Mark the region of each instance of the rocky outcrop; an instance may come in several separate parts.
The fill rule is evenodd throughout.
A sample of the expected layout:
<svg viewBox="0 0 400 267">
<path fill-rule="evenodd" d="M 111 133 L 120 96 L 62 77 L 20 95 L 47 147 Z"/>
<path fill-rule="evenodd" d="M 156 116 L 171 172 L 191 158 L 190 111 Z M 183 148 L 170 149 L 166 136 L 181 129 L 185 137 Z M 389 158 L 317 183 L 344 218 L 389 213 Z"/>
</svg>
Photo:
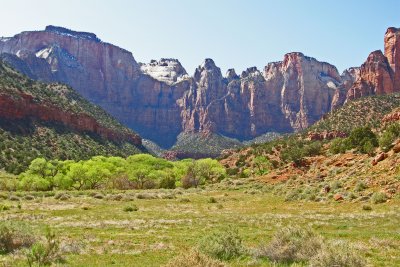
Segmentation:
<svg viewBox="0 0 400 267">
<path fill-rule="evenodd" d="M 171 85 L 179 81 L 190 78 L 186 71 L 181 64 L 177 59 L 164 59 L 164 58 L 159 61 L 153 60 L 148 64 L 141 64 L 140 68 L 143 73 L 147 74 L 153 78 L 157 80 L 165 83 Z"/>
<path fill-rule="evenodd" d="M 270 63 L 262 70 L 252 67 L 242 72 L 240 76 L 233 69 L 229 69 L 224 77 L 212 59 L 206 59 L 196 70 L 191 78 L 177 59 L 168 59 L 154 60 L 147 64 L 137 63 L 130 52 L 113 45 L 103 42 L 94 34 L 73 31 L 59 27 L 49 26 L 44 31 L 24 32 L 10 38 L 1 38 L 0 43 L 0 52 L 3 58 L 17 69 L 35 79 L 46 81 L 66 83 L 74 88 L 86 98 L 102 107 L 121 122 L 133 129 L 142 136 L 154 141 L 165 148 L 171 147 L 180 133 L 187 132 L 215 133 L 241 140 L 248 140 L 269 132 L 288 132 L 302 130 L 321 118 L 324 114 L 340 106 L 346 101 L 369 94 L 384 94 L 398 91 L 399 31 L 393 27 L 389 29 L 385 37 L 385 55 L 378 51 L 373 52 L 360 68 L 349 68 L 341 76 L 333 65 L 305 56 L 301 53 L 289 53 L 284 56 L 283 61 Z"/>
<path fill-rule="evenodd" d="M 31 95 L 26 94 L 12 95 L 0 94 L 0 118 L 11 120 L 19 120 L 23 119 L 40 121 L 58 123 L 79 132 L 98 135 L 105 139 L 116 142 L 128 142 L 137 145 L 141 145 L 141 138 L 135 134 L 122 133 L 103 126 L 97 122 L 95 118 L 83 113 L 74 113 L 67 110 L 61 110 L 60 108 L 49 103 L 40 103 L 34 99 Z"/>
<path fill-rule="evenodd" d="M 347 92 L 346 101 L 369 95 L 377 95 L 388 94 L 396 92 L 400 92 L 400 29 L 394 28 L 388 28 L 384 38 L 384 54 L 379 50 L 372 52 L 368 57 L 365 63 L 360 68 L 360 72 L 354 83 Z"/>
<path fill-rule="evenodd" d="M 322 132 L 309 132 L 307 138 L 309 140 L 314 141 L 331 140 L 337 138 L 345 138 L 349 135 L 347 133 L 338 131 L 324 131 Z"/>
<path fill-rule="evenodd" d="M 400 29 L 392 27 L 387 29 L 384 39 L 384 53 L 387 59 L 390 66 L 394 73 L 394 91 L 399 92 L 400 90 Z"/>
<path fill-rule="evenodd" d="M 377 95 L 387 94 L 395 92 L 394 87 L 394 74 L 392 68 L 391 68 L 387 59 L 380 50 L 378 50 L 373 52 L 368 56 L 367 60 L 360 68 L 360 72 L 359 76 L 347 93 L 347 100 L 351 100 L 357 98 L 365 96 L 379 94 Z"/>
<path fill-rule="evenodd" d="M 382 120 L 383 123 L 388 123 L 399 122 L 400 120 L 400 109 L 396 109 L 394 110 L 388 114 L 385 115 Z"/>
</svg>

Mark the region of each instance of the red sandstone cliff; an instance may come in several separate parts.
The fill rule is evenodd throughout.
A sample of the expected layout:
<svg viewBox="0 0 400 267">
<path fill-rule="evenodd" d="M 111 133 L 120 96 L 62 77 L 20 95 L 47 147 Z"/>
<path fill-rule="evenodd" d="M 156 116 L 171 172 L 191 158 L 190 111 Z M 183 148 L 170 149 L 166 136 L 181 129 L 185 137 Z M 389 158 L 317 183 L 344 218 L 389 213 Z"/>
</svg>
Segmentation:
<svg viewBox="0 0 400 267">
<path fill-rule="evenodd" d="M 0 94 L 0 118 L 11 119 L 13 120 L 18 119 L 32 119 L 40 121 L 59 123 L 63 124 L 63 125 L 79 132 L 96 134 L 107 140 L 118 142 L 129 142 L 137 145 L 141 145 L 141 139 L 138 135 L 121 133 L 103 126 L 98 123 L 95 118 L 83 113 L 76 114 L 68 111 L 69 110 L 62 110 L 58 107 L 48 103 L 38 103 L 31 95 L 21 94 L 19 96 Z"/>
<path fill-rule="evenodd" d="M 376 95 L 388 94 L 396 92 L 400 92 L 400 29 L 393 28 L 389 28 L 386 33 L 384 39 L 384 54 L 379 50 L 372 52 L 368 57 L 365 63 L 360 68 L 360 73 L 358 77 L 347 93 L 347 100 L 369 95 Z"/>
<path fill-rule="evenodd" d="M 224 77 L 212 60 L 208 59 L 196 69 L 193 78 L 189 76 L 178 60 L 170 59 L 163 59 L 145 64 L 138 64 L 129 52 L 113 45 L 102 42 L 94 34 L 71 31 L 63 28 L 49 26 L 45 31 L 25 32 L 8 39 L 0 39 L 0 52 L 18 69 L 33 78 L 48 81 L 57 81 L 70 85 L 88 99 L 101 106 L 121 122 L 133 129 L 143 136 L 152 140 L 165 147 L 173 145 L 179 133 L 190 132 L 217 133 L 239 139 L 250 139 L 270 131 L 285 132 L 304 129 L 319 119 L 326 113 L 340 106 L 346 101 L 362 96 L 374 94 L 385 94 L 399 91 L 400 68 L 399 57 L 399 29 L 389 28 L 385 36 L 385 55 L 378 51 L 371 53 L 366 62 L 359 68 L 351 68 L 340 75 L 334 66 L 303 55 L 299 53 L 290 53 L 284 56 L 283 61 L 270 63 L 261 71 L 250 67 L 239 76 L 231 68 Z"/>
</svg>

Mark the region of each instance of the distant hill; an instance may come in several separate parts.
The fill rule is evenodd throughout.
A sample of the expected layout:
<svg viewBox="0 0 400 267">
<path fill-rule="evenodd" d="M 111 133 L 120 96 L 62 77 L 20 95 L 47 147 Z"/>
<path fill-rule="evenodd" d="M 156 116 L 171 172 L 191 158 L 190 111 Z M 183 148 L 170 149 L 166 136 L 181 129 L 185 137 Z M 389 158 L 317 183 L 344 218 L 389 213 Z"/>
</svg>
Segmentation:
<svg viewBox="0 0 400 267">
<path fill-rule="evenodd" d="M 92 104 L 83 98 L 70 87 L 58 83 L 49 84 L 34 81 L 19 73 L 0 60 L 0 169 L 4 168 L 7 172 L 18 173 L 24 170 L 31 160 L 37 157 L 45 157 L 49 159 L 72 159 L 76 160 L 85 159 L 95 155 L 106 155 L 125 156 L 146 151 L 142 145 L 141 138 L 129 129 L 123 126 L 99 107 Z"/>
</svg>

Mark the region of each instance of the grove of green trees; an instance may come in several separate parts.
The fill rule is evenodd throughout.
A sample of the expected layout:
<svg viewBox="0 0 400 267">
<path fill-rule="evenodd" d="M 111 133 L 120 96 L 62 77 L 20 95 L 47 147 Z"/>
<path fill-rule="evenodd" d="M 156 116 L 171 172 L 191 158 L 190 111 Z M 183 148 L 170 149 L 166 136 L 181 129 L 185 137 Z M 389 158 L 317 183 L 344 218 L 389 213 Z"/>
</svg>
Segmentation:
<svg viewBox="0 0 400 267">
<path fill-rule="evenodd" d="M 180 186 L 185 188 L 194 187 L 208 183 L 214 183 L 223 179 L 226 175 L 225 168 L 216 160 L 208 158 L 196 160 L 188 159 L 172 162 L 161 158 L 157 158 L 147 154 L 136 154 L 127 158 L 96 156 L 88 160 L 75 161 L 69 160 L 64 161 L 56 160 L 47 160 L 43 158 L 37 158 L 32 161 L 27 170 L 19 175 L 17 188 L 21 190 L 37 191 L 58 190 L 80 190 L 110 188 L 111 189 L 141 189 L 164 188 L 173 188 Z"/>
</svg>

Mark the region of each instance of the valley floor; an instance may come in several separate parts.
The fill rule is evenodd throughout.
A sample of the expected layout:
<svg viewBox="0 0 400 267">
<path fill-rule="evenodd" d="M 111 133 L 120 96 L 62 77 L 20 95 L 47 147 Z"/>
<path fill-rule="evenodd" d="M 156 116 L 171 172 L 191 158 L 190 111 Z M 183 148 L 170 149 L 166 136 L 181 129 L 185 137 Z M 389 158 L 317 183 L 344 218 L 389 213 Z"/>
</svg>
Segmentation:
<svg viewBox="0 0 400 267">
<path fill-rule="evenodd" d="M 57 199 L 50 195 L 22 193 L 14 198 L 19 201 L 2 200 L 2 205 L 7 205 L 11 209 L 0 211 L 0 221 L 26 221 L 39 231 L 43 230 L 45 225 L 50 225 L 61 239 L 63 249 L 67 252 L 65 266 L 162 266 L 175 256 L 195 246 L 200 238 L 214 230 L 230 224 L 237 227 L 246 247 L 251 251 L 247 255 L 229 262 L 229 266 L 273 266 L 268 260 L 254 258 L 251 254 L 260 244 L 268 242 L 275 231 L 287 225 L 309 226 L 328 240 L 345 240 L 351 242 L 367 259 L 371 266 L 400 266 L 400 199 L 394 199 L 387 203 L 375 205 L 367 203 L 373 210 L 367 211 L 362 209 L 363 202 L 285 202 L 283 197 L 277 197 L 265 186 L 258 184 L 244 186 L 221 190 L 216 187 L 205 190 L 173 190 L 110 192 L 105 192 L 101 195 L 97 192 L 69 192 L 71 197 L 65 200 Z M 23 254 L 18 252 L 13 255 L 0 256 L 0 263 L 4 262 L 6 266 L 27 266 Z M 127 212 L 125 207 L 135 204 L 139 210 Z M 34 199 L 26 200 L 26 195 L 30 195 Z"/>
</svg>

